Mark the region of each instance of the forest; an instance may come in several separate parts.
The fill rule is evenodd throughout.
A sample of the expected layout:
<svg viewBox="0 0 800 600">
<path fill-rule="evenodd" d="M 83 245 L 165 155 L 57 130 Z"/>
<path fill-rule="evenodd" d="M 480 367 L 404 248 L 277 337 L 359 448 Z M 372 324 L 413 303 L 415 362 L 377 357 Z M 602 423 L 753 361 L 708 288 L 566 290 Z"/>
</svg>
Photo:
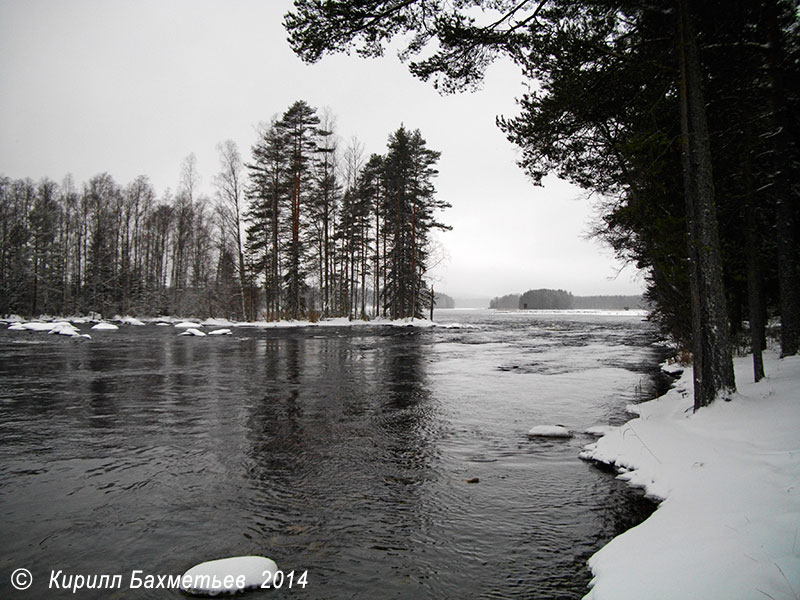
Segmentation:
<svg viewBox="0 0 800 600">
<path fill-rule="evenodd" d="M 587 310 L 613 310 L 646 309 L 646 304 L 641 296 L 620 295 L 576 296 L 566 290 L 540 289 L 529 290 L 523 294 L 509 294 L 494 298 L 490 301 L 489 308 L 505 310 L 533 309 L 560 310 L 568 309 Z"/>
<path fill-rule="evenodd" d="M 756 0 L 745 2 L 674 0 L 468 0 L 456 3 L 440 0 L 325 2 L 298 0 L 284 21 L 294 51 L 306 61 L 315 62 L 327 54 L 350 52 L 366 57 L 381 56 L 390 44 L 398 44 L 411 73 L 445 93 L 468 91 L 483 86 L 486 69 L 497 59 L 514 62 L 528 91 L 518 98 L 518 115 L 498 117 L 497 123 L 520 152 L 519 164 L 537 185 L 551 173 L 582 187 L 598 201 L 599 220 L 593 234 L 608 243 L 619 257 L 643 270 L 654 320 L 685 354 L 693 356 L 695 409 L 736 392 L 732 363 L 733 340 L 742 335 L 749 339 L 755 381 L 763 377 L 762 351 L 766 344 L 766 324 L 772 320 L 779 322 L 781 356 L 797 354 L 800 343 L 800 248 L 798 244 L 800 177 L 800 9 L 796 0 Z"/>
<path fill-rule="evenodd" d="M 449 205 L 437 198 L 434 183 L 439 152 L 429 149 L 420 132 L 401 127 L 389 135 L 385 154 L 366 155 L 357 139 L 344 149 L 334 129 L 334 118 L 299 100 L 262 128 L 248 160 L 243 158 L 234 142 L 227 140 L 217 146 L 220 163 L 212 199 L 199 194 L 196 159 L 190 154 L 180 167 L 180 182 L 174 194 L 168 190 L 159 195 L 144 174 L 124 186 L 104 172 L 79 185 L 68 175 L 59 184 L 46 178 L 38 181 L 0 177 L 0 314 L 104 314 L 213 316 L 235 319 L 312 319 L 335 316 L 363 319 L 378 315 L 394 318 L 421 317 L 431 300 L 425 277 L 431 260 L 430 231 L 448 228 L 437 215 Z"/>
</svg>

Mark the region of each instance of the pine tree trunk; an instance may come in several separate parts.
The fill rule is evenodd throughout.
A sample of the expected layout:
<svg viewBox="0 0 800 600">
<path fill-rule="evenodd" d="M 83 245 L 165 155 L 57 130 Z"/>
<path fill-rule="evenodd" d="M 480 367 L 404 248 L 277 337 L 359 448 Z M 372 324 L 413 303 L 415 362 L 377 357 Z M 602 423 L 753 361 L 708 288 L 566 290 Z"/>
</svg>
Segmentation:
<svg viewBox="0 0 800 600">
<path fill-rule="evenodd" d="M 693 361 L 695 410 L 712 402 L 719 397 L 726 399 L 735 392 L 735 382 L 718 236 L 710 148 L 702 88 L 702 76 L 690 0 L 677 0 L 678 16 L 678 48 L 681 74 L 680 95 L 682 138 L 682 156 L 685 194 L 691 293 L 692 300 L 694 352 Z"/>
<path fill-rule="evenodd" d="M 782 36 L 778 22 L 778 7 L 776 0 L 770 0 L 765 4 L 769 39 L 769 70 L 772 91 L 770 102 L 777 128 L 773 137 L 774 169 L 773 187 L 776 201 L 776 224 L 781 323 L 781 356 L 796 355 L 800 349 L 800 271 L 795 233 L 797 215 L 795 206 L 798 201 L 789 180 L 790 166 L 788 159 L 789 145 L 788 139 L 789 121 L 782 72 L 782 63 L 785 59 L 783 49 Z"/>
</svg>

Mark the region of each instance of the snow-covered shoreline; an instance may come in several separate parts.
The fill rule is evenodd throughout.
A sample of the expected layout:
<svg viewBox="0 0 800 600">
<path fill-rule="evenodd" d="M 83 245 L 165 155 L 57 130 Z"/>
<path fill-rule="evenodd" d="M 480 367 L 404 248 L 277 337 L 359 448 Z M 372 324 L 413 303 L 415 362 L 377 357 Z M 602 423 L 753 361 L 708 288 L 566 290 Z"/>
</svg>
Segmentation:
<svg viewBox="0 0 800 600">
<path fill-rule="evenodd" d="M 671 391 L 659 398 L 630 408 L 640 415 L 585 447 L 580 457 L 613 465 L 630 485 L 643 488 L 648 496 L 662 500 L 657 510 L 643 523 L 617 537 L 592 556 L 589 562 L 593 575 L 588 600 L 662 599 L 695 598 L 706 600 L 767 598 L 797 600 L 800 596 L 800 357 L 779 358 L 773 353 L 765 354 L 766 379 L 752 384 L 752 357 L 736 358 L 735 367 L 739 392 L 731 402 L 718 402 L 693 414 L 691 369 L 686 370 Z"/>
</svg>

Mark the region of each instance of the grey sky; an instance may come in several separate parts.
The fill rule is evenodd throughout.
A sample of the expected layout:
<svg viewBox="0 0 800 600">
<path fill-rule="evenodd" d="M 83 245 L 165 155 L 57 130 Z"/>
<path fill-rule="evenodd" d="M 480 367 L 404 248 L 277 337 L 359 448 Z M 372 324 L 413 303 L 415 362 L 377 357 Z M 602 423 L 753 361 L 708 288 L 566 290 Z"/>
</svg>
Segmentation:
<svg viewBox="0 0 800 600">
<path fill-rule="evenodd" d="M 580 190 L 553 179 L 543 188 L 534 188 L 515 164 L 516 150 L 495 126 L 496 114 L 515 115 L 514 97 L 522 92 L 519 75 L 512 65 L 494 65 L 482 92 L 444 97 L 412 77 L 392 53 L 377 61 L 343 56 L 327 57 L 314 66 L 305 65 L 290 52 L 281 22 L 290 0 L 0 0 L 0 173 L 13 177 L 49 177 L 58 181 L 69 172 L 79 184 L 106 170 L 123 185 L 142 173 L 150 177 L 159 194 L 177 185 L 181 161 L 192 151 L 196 154 L 203 192 L 211 196 L 218 163 L 215 145 L 226 138 L 235 139 L 245 157 L 256 138 L 256 127 L 300 98 L 319 108 L 330 107 L 344 145 L 355 135 L 365 145 L 365 153 L 384 152 L 387 136 L 401 124 L 421 130 L 430 147 L 442 152 L 438 193 L 454 205 L 443 218 L 455 229 L 439 237 L 448 257 L 436 269 L 437 289 L 458 296 L 494 296 L 539 287 L 559 287 L 580 294 L 639 294 L 642 284 L 630 267 L 614 280 L 619 266 L 603 246 L 583 238 L 593 211 Z"/>
</svg>

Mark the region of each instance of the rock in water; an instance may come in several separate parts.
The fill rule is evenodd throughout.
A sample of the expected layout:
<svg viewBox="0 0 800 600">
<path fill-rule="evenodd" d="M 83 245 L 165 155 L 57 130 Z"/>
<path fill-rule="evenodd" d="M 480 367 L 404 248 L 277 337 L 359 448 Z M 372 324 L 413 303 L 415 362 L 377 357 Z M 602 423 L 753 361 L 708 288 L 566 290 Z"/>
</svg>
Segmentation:
<svg viewBox="0 0 800 600">
<path fill-rule="evenodd" d="M 572 433 L 566 428 L 560 425 L 540 425 L 532 428 L 528 433 L 529 436 L 534 437 L 546 437 L 567 438 L 572 437 Z"/>
<path fill-rule="evenodd" d="M 234 594 L 248 589 L 259 588 L 266 582 L 273 579 L 278 568 L 275 562 L 268 558 L 260 556 L 240 556 L 209 561 L 196 565 L 185 572 L 181 579 L 181 590 L 191 594 L 213 596 L 224 594 Z"/>
<path fill-rule="evenodd" d="M 205 337 L 207 334 L 195 328 L 189 328 L 187 329 L 178 335 L 185 336 L 194 336 Z"/>
</svg>

